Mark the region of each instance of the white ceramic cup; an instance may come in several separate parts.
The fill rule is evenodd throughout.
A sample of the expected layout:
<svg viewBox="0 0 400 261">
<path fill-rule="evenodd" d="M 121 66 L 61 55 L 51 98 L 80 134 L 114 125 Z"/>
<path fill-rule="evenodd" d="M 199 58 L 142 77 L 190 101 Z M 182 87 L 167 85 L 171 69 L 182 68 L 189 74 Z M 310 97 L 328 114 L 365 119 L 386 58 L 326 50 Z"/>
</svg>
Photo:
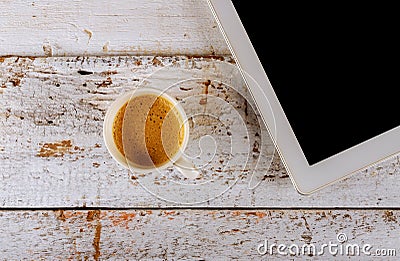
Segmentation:
<svg viewBox="0 0 400 261">
<path fill-rule="evenodd" d="M 199 171 L 187 157 L 183 153 L 189 140 L 189 126 L 186 114 L 182 107 L 176 100 L 160 90 L 146 87 L 147 88 L 140 88 L 124 94 L 115 100 L 110 106 L 105 116 L 103 127 L 103 136 L 107 148 L 112 157 L 121 165 L 135 172 L 142 173 L 146 173 L 154 171 L 159 171 L 169 167 L 174 166 L 180 171 L 182 175 L 190 179 L 196 179 L 199 175 Z M 177 153 L 170 158 L 170 160 L 159 166 L 150 168 L 145 168 L 132 164 L 128 164 L 127 160 L 123 154 L 118 149 L 114 141 L 113 132 L 113 123 L 116 116 L 121 107 L 127 103 L 131 98 L 147 95 L 149 94 L 159 96 L 171 102 L 182 119 L 184 131 L 184 138 L 181 146 Z"/>
</svg>

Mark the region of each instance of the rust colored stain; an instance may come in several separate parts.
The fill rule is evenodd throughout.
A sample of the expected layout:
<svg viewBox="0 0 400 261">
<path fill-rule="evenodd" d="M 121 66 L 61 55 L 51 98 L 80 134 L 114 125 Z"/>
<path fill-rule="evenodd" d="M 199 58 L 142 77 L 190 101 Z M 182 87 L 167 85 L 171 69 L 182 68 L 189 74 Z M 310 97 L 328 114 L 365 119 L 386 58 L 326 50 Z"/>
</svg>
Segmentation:
<svg viewBox="0 0 400 261">
<path fill-rule="evenodd" d="M 155 57 L 154 57 L 152 61 L 152 64 L 155 66 L 163 66 L 162 62 L 158 59 Z"/>
<path fill-rule="evenodd" d="M 58 210 L 60 211 L 56 211 L 56 217 L 57 219 L 62 221 L 65 222 L 66 220 L 66 216 L 64 215 L 64 211 L 62 210 Z"/>
<path fill-rule="evenodd" d="M 232 216 L 237 216 L 241 215 L 241 211 L 233 211 L 232 214 Z"/>
<path fill-rule="evenodd" d="M 21 79 L 19 78 L 13 78 L 11 80 L 10 78 L 10 82 L 14 85 L 12 86 L 19 86 L 21 82 Z"/>
<path fill-rule="evenodd" d="M 88 211 L 86 219 L 89 223 L 90 222 L 94 220 L 98 220 L 100 218 L 100 214 L 101 214 L 100 210 L 91 210 L 93 211 Z"/>
<path fill-rule="evenodd" d="M 316 220 L 316 221 L 320 221 L 322 219 L 326 218 L 327 216 L 325 212 L 326 211 L 321 211 L 323 212 L 316 212 L 317 217 Z M 298 217 L 296 216 L 294 217 L 289 217 L 292 219 L 298 219 Z"/>
<path fill-rule="evenodd" d="M 95 83 L 95 84 L 98 88 L 103 87 L 107 87 L 111 85 L 113 83 L 111 78 L 110 77 L 106 77 L 108 78 L 100 83 Z"/>
<path fill-rule="evenodd" d="M 94 239 L 93 240 L 93 244 L 92 244 L 94 248 L 95 252 L 93 256 L 94 260 L 98 261 L 101 254 L 100 249 L 100 239 L 102 226 L 100 222 L 101 221 L 98 221 L 96 226 Z"/>
<path fill-rule="evenodd" d="M 71 211 L 57 210 L 59 211 L 55 211 L 57 219 L 62 221 L 64 222 L 69 219 L 73 217 L 78 218 L 82 218 L 82 212 L 80 211 Z"/>
<path fill-rule="evenodd" d="M 93 32 L 87 29 L 84 29 L 83 32 L 85 32 L 88 36 L 88 44 L 93 35 Z"/>
<path fill-rule="evenodd" d="M 214 55 L 192 55 L 188 56 L 188 59 L 203 59 L 203 58 L 207 59 L 211 59 L 215 60 L 224 61 L 225 59 L 225 57 L 224 56 L 216 55 L 212 54 Z M 227 61 L 230 62 L 232 61 Z"/>
<path fill-rule="evenodd" d="M 10 80 L 8 81 L 12 83 L 14 87 L 19 86 L 20 86 L 22 78 L 25 76 L 24 74 L 20 72 L 17 72 L 13 74 L 13 75 Z"/>
<path fill-rule="evenodd" d="M 151 215 L 152 213 L 152 211 L 151 210 L 148 210 L 144 211 L 140 211 L 139 214 L 141 216 Z"/>
<path fill-rule="evenodd" d="M 93 146 L 96 148 L 101 148 L 101 144 L 97 143 Z"/>
<path fill-rule="evenodd" d="M 116 71 L 104 71 L 99 74 L 103 76 L 108 76 L 113 75 L 119 73 Z"/>
<path fill-rule="evenodd" d="M 74 146 L 74 150 L 77 151 L 83 151 L 86 149 L 82 148 L 78 147 L 80 146 Z"/>
<path fill-rule="evenodd" d="M 11 55 L 7 55 L 3 56 L 0 56 L 0 63 L 4 62 L 6 58 L 10 58 L 14 56 Z M 18 56 L 17 60 L 19 58 Z M 30 58 L 29 56 L 28 58 Z"/>
<path fill-rule="evenodd" d="M 51 57 L 53 54 L 52 46 L 49 44 L 45 44 L 42 46 L 45 56 Z"/>
<path fill-rule="evenodd" d="M 211 81 L 209 80 L 206 81 L 202 83 L 205 85 L 204 90 L 204 94 L 208 95 L 209 91 L 209 86 L 211 85 Z"/>
<path fill-rule="evenodd" d="M 72 146 L 72 144 L 71 140 L 63 140 L 63 141 L 52 143 L 50 143 L 38 144 L 42 146 L 36 156 L 41 157 L 62 157 L 66 154 L 72 154 L 71 150 Z"/>
<path fill-rule="evenodd" d="M 260 146 L 258 142 L 256 141 L 254 141 L 253 147 L 252 151 L 255 153 L 260 153 L 259 146 Z"/>
<path fill-rule="evenodd" d="M 231 215 L 235 217 L 239 216 L 243 214 L 247 216 L 247 217 L 251 216 L 255 216 L 259 218 L 263 218 L 268 214 L 265 212 L 256 211 L 254 212 L 243 212 L 243 213 L 240 211 L 232 211 Z"/>
<path fill-rule="evenodd" d="M 234 229 L 227 231 L 222 231 L 218 233 L 220 234 L 231 234 L 235 233 L 240 232 L 240 229 Z"/>
<path fill-rule="evenodd" d="M 386 210 L 385 212 L 384 210 L 383 218 L 385 222 L 397 222 L 397 218 L 396 217 L 393 213 L 393 211 Z"/>
<path fill-rule="evenodd" d="M 117 226 L 127 228 L 125 229 L 129 229 L 129 222 L 131 222 L 134 218 L 137 215 L 134 213 L 121 212 L 118 216 L 111 216 L 109 217 L 111 221 L 113 226 Z"/>
<path fill-rule="evenodd" d="M 266 213 L 264 212 L 249 212 L 245 214 L 248 216 L 257 216 L 258 218 L 262 218 L 266 216 Z"/>
<path fill-rule="evenodd" d="M 15 56 L 10 55 L 6 55 L 4 56 L 0 56 L 0 63 L 2 63 L 6 60 L 4 59 L 10 58 Z M 29 56 L 21 56 L 16 58 L 18 59 L 17 60 L 21 57 L 21 58 L 25 58 L 25 57 L 30 59 L 33 60 L 36 58 Z"/>
<path fill-rule="evenodd" d="M 201 98 L 199 102 L 200 105 L 204 105 L 207 104 L 207 98 Z"/>
<path fill-rule="evenodd" d="M 62 211 L 64 212 L 64 217 L 67 219 L 71 219 L 69 218 L 75 217 L 82 218 L 82 212 L 78 211 Z"/>
<path fill-rule="evenodd" d="M 99 168 L 101 164 L 96 162 L 93 162 L 92 164 L 94 168 Z"/>
<path fill-rule="evenodd" d="M 352 218 L 349 214 L 345 214 L 344 213 L 343 218 L 347 218 L 351 220 L 352 220 Z"/>
<path fill-rule="evenodd" d="M 201 83 L 204 84 L 203 94 L 208 95 L 209 91 L 209 86 L 211 85 L 211 81 L 209 80 L 206 81 Z M 201 98 L 199 102 L 200 105 L 204 105 L 207 104 L 207 96 L 202 98 Z"/>
<path fill-rule="evenodd" d="M 126 221 L 130 221 L 137 215 L 134 213 L 128 213 L 124 212 L 120 214 L 120 219 Z"/>
<path fill-rule="evenodd" d="M 308 245 L 312 240 L 312 235 L 310 231 L 305 231 L 301 236 L 302 240 L 303 238 L 304 240 Z"/>
<path fill-rule="evenodd" d="M 166 211 L 163 211 L 163 213 L 165 216 L 174 215 L 176 214 L 176 211 L 168 211 L 170 212 Z"/>
</svg>

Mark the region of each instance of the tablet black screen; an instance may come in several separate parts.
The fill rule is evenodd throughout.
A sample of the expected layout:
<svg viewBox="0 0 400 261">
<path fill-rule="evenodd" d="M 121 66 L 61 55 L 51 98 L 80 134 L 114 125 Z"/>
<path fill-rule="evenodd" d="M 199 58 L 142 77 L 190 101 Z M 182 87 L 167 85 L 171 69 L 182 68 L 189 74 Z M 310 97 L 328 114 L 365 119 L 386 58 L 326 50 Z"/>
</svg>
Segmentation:
<svg viewBox="0 0 400 261">
<path fill-rule="evenodd" d="M 400 44 L 397 38 L 400 23 L 397 8 L 386 3 L 365 1 L 359 4 L 353 4 L 348 1 L 342 3 L 321 1 L 312 5 L 302 1 L 297 3 L 277 1 L 280 5 L 272 4 L 268 1 L 264 2 L 264 7 L 252 2 L 243 1 L 233 1 L 237 11 L 287 117 L 309 163 L 311 165 L 400 125 L 400 116 L 399 112 L 400 98 L 396 93 L 399 87 L 399 52 Z"/>
</svg>

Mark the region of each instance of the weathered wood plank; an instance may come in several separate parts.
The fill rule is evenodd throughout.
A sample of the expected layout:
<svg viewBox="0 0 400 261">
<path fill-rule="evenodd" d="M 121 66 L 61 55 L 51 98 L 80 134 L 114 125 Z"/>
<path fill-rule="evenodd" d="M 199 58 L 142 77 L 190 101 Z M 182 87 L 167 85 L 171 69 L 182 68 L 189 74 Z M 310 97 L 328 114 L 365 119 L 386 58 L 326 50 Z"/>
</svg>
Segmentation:
<svg viewBox="0 0 400 261">
<path fill-rule="evenodd" d="M 144 177 L 132 175 L 114 162 L 104 146 L 102 135 L 102 122 L 108 105 L 117 97 L 143 81 L 146 86 L 166 86 L 185 79 L 195 78 L 171 89 L 171 94 L 178 99 L 188 98 L 197 93 L 205 94 L 208 79 L 222 79 L 246 93 L 241 78 L 232 68 L 231 59 L 220 57 L 223 61 L 208 58 L 164 57 L 143 56 L 138 57 L 68 58 L 4 58 L 0 64 L 0 207 L 66 207 L 85 206 L 124 207 L 177 206 L 184 198 L 189 203 L 200 201 L 204 195 L 212 198 L 228 189 L 222 195 L 199 205 L 210 206 L 270 206 L 295 207 L 376 206 L 399 206 L 399 196 L 396 192 L 400 177 L 399 172 L 400 161 L 398 156 L 358 173 L 350 178 L 309 197 L 300 196 L 295 191 L 279 159 L 275 157 L 271 169 L 267 171 L 270 158 L 259 151 L 271 152 L 271 141 L 267 135 L 260 135 L 262 128 L 258 124 L 256 115 L 240 96 L 231 88 L 215 85 L 207 87 L 208 97 L 223 97 L 225 102 L 235 105 L 235 109 L 223 110 L 219 107 L 209 104 L 214 114 L 220 114 L 222 118 L 232 119 L 231 126 L 236 132 L 241 125 L 239 114 L 246 120 L 247 139 L 233 139 L 234 143 L 226 143 L 228 131 L 224 130 L 220 136 L 214 130 L 216 140 L 235 147 L 235 151 L 243 151 L 239 159 L 250 159 L 245 169 L 238 161 L 230 169 L 222 169 L 224 158 L 216 158 L 206 173 L 219 185 L 205 193 L 193 192 L 174 187 L 163 178 L 150 179 L 151 191 L 171 195 L 176 202 L 167 202 L 156 198 L 137 183 Z M 212 126 L 209 120 L 203 129 L 198 128 L 191 136 L 198 142 L 200 137 L 214 132 L 206 128 Z M 263 182 L 255 189 L 249 189 L 249 181 L 253 172 Z M 206 108 L 198 103 L 186 103 L 188 110 L 195 108 Z M 197 146 L 193 146 L 191 152 L 196 153 Z M 245 170 L 239 174 L 231 171 L 235 170 Z M 237 180 L 233 179 L 232 173 L 236 175 Z M 259 158 L 261 163 L 255 167 Z"/>
<path fill-rule="evenodd" d="M 180 0 L 174 1 L 152 0 L 144 1 L 140 0 L 122 1 L 115 2 L 103 0 L 97 1 L 58 1 L 48 0 L 44 1 L 0 1 L 0 56 L 9 55 L 34 56 L 71 56 L 94 55 L 152 55 L 156 54 L 171 55 L 179 54 L 196 55 L 228 54 L 229 51 L 221 35 L 205 0 Z"/>
<path fill-rule="evenodd" d="M 334 249 L 338 250 L 336 257 L 340 260 L 348 259 L 347 253 L 356 253 L 355 260 L 367 260 L 374 257 L 366 255 L 361 248 L 367 244 L 371 246 L 367 251 L 374 255 L 377 250 L 385 250 L 387 254 L 400 255 L 399 223 L 400 212 L 389 210 L 268 210 L 177 210 L 94 211 L 14 211 L 0 212 L 0 246 L 1 260 L 20 260 L 24 259 L 35 260 L 49 259 L 56 260 L 172 260 L 226 260 L 237 259 L 241 260 L 280 259 L 305 259 L 309 252 L 305 249 L 307 255 L 286 256 L 280 255 L 275 247 L 272 254 L 260 255 L 257 248 L 267 240 L 268 244 L 292 246 L 314 245 L 317 249 L 313 256 L 318 260 L 329 260 L 333 258 Z M 323 254 L 318 254 L 321 250 L 322 244 L 338 244 L 331 252 L 326 247 Z M 349 246 L 360 247 L 360 254 L 345 249 Z M 396 257 L 387 257 L 383 260 L 396 260 Z M 337 236 L 344 242 L 340 244 Z M 289 253 L 287 248 L 284 252 Z M 339 246 L 343 249 L 341 253 Z"/>
</svg>

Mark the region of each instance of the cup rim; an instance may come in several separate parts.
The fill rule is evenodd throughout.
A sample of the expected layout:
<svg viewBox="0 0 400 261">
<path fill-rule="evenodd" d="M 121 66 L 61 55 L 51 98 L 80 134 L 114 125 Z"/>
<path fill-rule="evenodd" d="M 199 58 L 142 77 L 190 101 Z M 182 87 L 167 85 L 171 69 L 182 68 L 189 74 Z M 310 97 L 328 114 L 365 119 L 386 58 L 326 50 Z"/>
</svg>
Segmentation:
<svg viewBox="0 0 400 261">
<path fill-rule="evenodd" d="M 167 168 L 173 165 L 179 158 L 183 156 L 183 152 L 187 146 L 189 138 L 189 125 L 187 116 L 181 105 L 177 100 L 166 93 L 165 91 L 149 87 L 143 87 L 129 91 L 121 95 L 112 102 L 106 113 L 103 124 L 103 138 L 106 146 L 113 159 L 126 168 L 142 172 L 150 172 L 155 170 L 159 170 Z M 148 168 L 143 168 L 132 163 L 128 163 L 126 158 L 118 149 L 114 141 L 112 130 L 114 119 L 121 107 L 132 98 L 150 94 L 161 96 L 171 102 L 178 112 L 181 118 L 184 129 L 184 136 L 183 141 L 179 149 L 172 158 L 161 165 Z"/>
</svg>

